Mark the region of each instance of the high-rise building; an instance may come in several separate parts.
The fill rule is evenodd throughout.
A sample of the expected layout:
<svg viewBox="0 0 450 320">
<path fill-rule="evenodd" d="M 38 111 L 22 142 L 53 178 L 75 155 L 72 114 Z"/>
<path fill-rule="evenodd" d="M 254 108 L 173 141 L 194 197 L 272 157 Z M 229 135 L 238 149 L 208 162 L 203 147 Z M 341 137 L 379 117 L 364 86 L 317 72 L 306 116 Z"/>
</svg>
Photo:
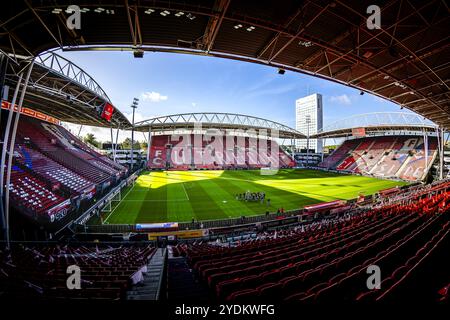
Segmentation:
<svg viewBox="0 0 450 320">
<path fill-rule="evenodd" d="M 323 114 L 322 95 L 316 93 L 296 100 L 296 129 L 300 132 L 306 135 L 313 135 L 323 128 Z M 322 152 L 322 139 L 309 139 L 309 149 L 318 153 Z M 297 140 L 297 149 L 307 149 L 307 142 L 306 138 L 301 140 Z"/>
</svg>

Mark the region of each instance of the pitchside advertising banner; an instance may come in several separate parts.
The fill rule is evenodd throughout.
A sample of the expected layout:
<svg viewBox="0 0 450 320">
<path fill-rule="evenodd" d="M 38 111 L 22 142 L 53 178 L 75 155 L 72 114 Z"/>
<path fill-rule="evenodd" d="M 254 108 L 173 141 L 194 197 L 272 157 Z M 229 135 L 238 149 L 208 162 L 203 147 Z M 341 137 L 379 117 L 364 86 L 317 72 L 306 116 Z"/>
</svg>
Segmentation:
<svg viewBox="0 0 450 320">
<path fill-rule="evenodd" d="M 55 118 L 29 108 L 23 107 L 22 106 L 21 113 L 21 114 L 25 115 L 41 120 L 58 125 L 60 125 L 60 121 Z M 1 109 L 10 110 L 12 104 L 6 101 L 2 101 Z M 18 107 L 16 104 L 14 107 L 14 111 L 18 111 Z"/>
<path fill-rule="evenodd" d="M 173 237 L 182 239 L 197 238 L 206 236 L 209 234 L 209 230 L 205 229 L 199 230 L 169 230 L 172 229 L 178 229 L 179 224 L 175 222 L 169 222 L 165 223 L 158 223 L 140 224 L 136 224 L 135 227 L 137 231 L 147 231 L 149 241 L 150 240 L 157 240 L 161 237 L 168 237 L 166 238 Z M 152 230 L 157 230 L 159 231 L 152 232 Z M 162 230 L 167 229 L 167 232 Z"/>
<path fill-rule="evenodd" d="M 208 236 L 210 230 L 204 229 L 201 230 L 187 230 L 167 232 L 160 232 L 148 233 L 148 240 L 155 241 L 153 240 L 158 240 L 158 238 L 165 237 L 169 238 L 172 237 L 175 239 L 181 239 L 200 238 L 206 236 Z"/>
</svg>

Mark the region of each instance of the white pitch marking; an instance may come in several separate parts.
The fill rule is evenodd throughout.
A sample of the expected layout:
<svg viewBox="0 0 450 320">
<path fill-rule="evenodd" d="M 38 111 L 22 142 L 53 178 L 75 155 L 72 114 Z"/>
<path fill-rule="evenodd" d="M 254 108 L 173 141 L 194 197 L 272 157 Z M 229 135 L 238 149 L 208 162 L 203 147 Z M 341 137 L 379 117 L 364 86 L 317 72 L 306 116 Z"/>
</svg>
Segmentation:
<svg viewBox="0 0 450 320">
<path fill-rule="evenodd" d="M 183 188 L 187 199 L 189 202 L 190 200 L 186 190 L 184 183 L 182 183 Z"/>
<path fill-rule="evenodd" d="M 120 204 L 123 200 L 124 202 L 125 199 L 128 195 L 134 188 L 136 184 L 135 182 L 132 187 L 128 191 L 122 199 L 114 208 L 103 222 L 104 225 L 106 222 L 115 210 Z M 126 201 L 130 201 L 128 200 L 126 200 Z"/>
</svg>

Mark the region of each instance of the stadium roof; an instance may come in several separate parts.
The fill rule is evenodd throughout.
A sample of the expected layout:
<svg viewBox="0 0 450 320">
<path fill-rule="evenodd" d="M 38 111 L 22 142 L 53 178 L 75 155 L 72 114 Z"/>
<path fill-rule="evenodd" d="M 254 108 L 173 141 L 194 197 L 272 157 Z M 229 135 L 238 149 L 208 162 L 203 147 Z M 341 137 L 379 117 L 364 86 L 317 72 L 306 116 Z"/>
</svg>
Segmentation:
<svg viewBox="0 0 450 320">
<path fill-rule="evenodd" d="M 313 138 L 335 138 L 352 136 L 353 132 L 353 129 L 364 128 L 366 134 L 394 131 L 417 131 L 436 132 L 437 127 L 434 123 L 422 117 L 412 113 L 398 112 L 375 112 L 377 113 L 372 113 L 357 115 L 337 121 L 326 127 L 318 133 L 310 136 Z"/>
<path fill-rule="evenodd" d="M 306 138 L 306 136 L 298 131 L 280 123 L 265 119 L 246 115 L 227 113 L 219 113 L 207 112 L 205 113 L 189 113 L 169 115 L 146 120 L 136 123 L 135 126 L 137 131 L 148 132 L 151 128 L 151 131 L 172 131 L 178 129 L 195 129 L 195 125 L 201 123 L 201 129 L 219 129 L 242 130 L 253 129 L 259 133 L 263 130 L 267 130 L 267 134 L 272 137 L 274 134 L 273 130 L 278 130 L 278 134 L 280 138 L 288 138 L 297 139 Z"/>
<path fill-rule="evenodd" d="M 95 80 L 82 69 L 70 61 L 52 52 L 48 52 L 37 56 L 34 61 L 23 105 L 59 119 L 60 120 L 83 125 L 98 126 L 129 127 L 130 123 L 126 117 L 117 109 L 114 110 L 111 121 L 104 120 L 100 115 L 106 102 L 111 103 L 110 99 L 105 92 Z M 17 74 L 18 74 L 29 67 L 29 60 L 25 59 L 20 59 L 10 64 L 6 81 L 13 89 L 17 84 L 18 79 Z"/>
<path fill-rule="evenodd" d="M 368 30 L 367 25 L 367 7 L 373 4 L 373 0 L 303 0 L 269 1 L 205 0 L 180 1 L 94 0 L 89 1 L 57 0 L 50 2 L 38 0 L 12 1 L 0 11 L 0 49 L 7 52 L 25 55 L 35 55 L 46 50 L 57 47 L 67 50 L 133 50 L 137 55 L 144 51 L 163 51 L 215 56 L 253 62 L 310 74 L 335 81 L 372 93 L 425 116 L 443 127 L 450 128 L 449 83 L 450 52 L 449 43 L 449 9 L 445 0 L 380 0 L 376 2 L 381 10 L 381 29 Z M 81 8 L 81 29 L 69 29 L 65 21 L 71 13 L 66 11 L 68 6 L 78 2 Z"/>
</svg>

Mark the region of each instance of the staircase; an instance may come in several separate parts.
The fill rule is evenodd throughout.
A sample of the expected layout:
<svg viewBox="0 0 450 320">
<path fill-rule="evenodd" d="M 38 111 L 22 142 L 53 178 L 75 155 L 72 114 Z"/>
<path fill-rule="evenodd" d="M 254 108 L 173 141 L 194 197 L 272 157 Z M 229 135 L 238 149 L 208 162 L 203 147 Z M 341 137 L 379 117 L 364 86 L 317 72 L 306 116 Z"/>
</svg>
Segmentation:
<svg viewBox="0 0 450 320">
<path fill-rule="evenodd" d="M 169 253 L 168 264 L 168 300 L 174 302 L 179 302 L 194 301 L 197 303 L 202 303 L 209 304 L 214 302 L 215 295 L 211 293 L 206 285 L 199 280 L 194 272 L 188 265 L 185 257 L 171 257 Z"/>
<path fill-rule="evenodd" d="M 167 248 L 158 248 L 154 255 L 152 257 L 147 265 L 147 270 L 144 274 L 144 280 L 137 284 L 129 291 L 128 291 L 126 296 L 127 300 L 160 300 L 161 287 L 164 273 L 166 256 L 167 256 Z"/>
</svg>

